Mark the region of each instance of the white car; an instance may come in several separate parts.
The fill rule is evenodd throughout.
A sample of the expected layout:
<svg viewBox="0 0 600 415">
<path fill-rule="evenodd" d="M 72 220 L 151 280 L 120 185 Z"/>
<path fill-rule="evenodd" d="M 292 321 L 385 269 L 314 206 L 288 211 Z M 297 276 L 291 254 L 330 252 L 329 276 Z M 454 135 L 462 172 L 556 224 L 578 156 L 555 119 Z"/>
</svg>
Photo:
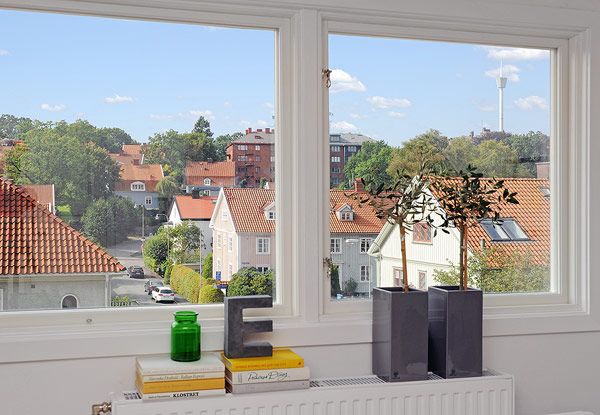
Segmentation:
<svg viewBox="0 0 600 415">
<path fill-rule="evenodd" d="M 167 301 L 174 302 L 175 300 L 175 294 L 173 290 L 168 286 L 162 286 L 160 287 L 155 287 L 153 291 L 152 292 L 152 297 L 156 302 L 160 302 Z"/>
</svg>

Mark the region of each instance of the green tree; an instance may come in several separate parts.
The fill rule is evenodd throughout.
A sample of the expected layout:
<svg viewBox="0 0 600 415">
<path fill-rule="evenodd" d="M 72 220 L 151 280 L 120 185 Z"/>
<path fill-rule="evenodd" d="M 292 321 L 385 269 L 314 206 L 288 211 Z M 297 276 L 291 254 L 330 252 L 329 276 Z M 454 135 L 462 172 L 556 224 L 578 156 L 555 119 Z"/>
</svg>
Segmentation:
<svg viewBox="0 0 600 415">
<path fill-rule="evenodd" d="M 474 165 L 479 153 L 477 146 L 472 143 L 470 137 L 458 137 L 450 140 L 448 146 L 444 149 L 443 153 L 447 161 L 447 164 L 450 169 L 457 171 L 466 171 L 468 164 Z"/>
<path fill-rule="evenodd" d="M 387 172 L 392 177 L 398 171 L 403 172 L 411 176 L 417 174 L 421 166 L 426 163 L 433 168 L 440 171 L 445 165 L 446 161 L 443 151 L 448 145 L 447 137 L 441 135 L 439 131 L 431 129 L 430 130 L 411 139 L 403 143 L 402 147 L 393 151 Z"/>
<path fill-rule="evenodd" d="M 337 296 L 337 294 L 341 293 L 340 287 L 339 276 L 339 267 L 338 265 L 334 265 L 332 264 L 330 268 L 331 294 L 332 298 L 333 297 Z"/>
<path fill-rule="evenodd" d="M 143 255 L 145 264 L 150 268 L 154 270 L 159 269 L 164 273 L 165 269 L 165 263 L 167 262 L 169 255 L 169 248 L 170 248 L 167 234 L 164 232 L 158 232 L 158 233 L 147 239 L 144 243 Z"/>
<path fill-rule="evenodd" d="M 213 255 L 214 254 L 210 253 L 205 258 L 202 270 L 202 278 L 205 279 L 212 279 L 213 267 Z"/>
<path fill-rule="evenodd" d="M 545 162 L 549 161 L 550 143 L 550 137 L 538 131 L 536 132 L 530 131 L 526 134 L 508 136 L 503 141 L 503 143 L 509 146 L 512 150 L 516 151 L 516 156 L 523 167 L 528 170 L 529 176 L 536 177 L 536 168 L 535 164 L 539 162 Z"/>
<path fill-rule="evenodd" d="M 137 215 L 134 207 L 134 203 L 129 199 L 118 196 L 112 196 L 107 199 L 99 199 L 88 206 L 82 217 L 82 232 L 89 238 L 105 246 L 111 246 L 126 239 L 129 234 L 134 228 Z"/>
<path fill-rule="evenodd" d="M 274 295 L 274 275 L 271 271 L 264 274 L 259 272 L 256 268 L 251 267 L 249 268 L 242 268 L 235 273 L 228 285 L 227 294 L 228 297 L 236 296 L 255 295 Z"/>
<path fill-rule="evenodd" d="M 522 177 L 528 175 L 526 170 L 521 167 L 518 161 L 516 151 L 501 143 L 494 140 L 485 140 L 477 146 L 478 155 L 473 164 L 477 165 L 484 177 Z"/>
<path fill-rule="evenodd" d="M 204 134 L 206 137 L 211 138 L 213 137 L 213 133 L 210 128 L 210 125 L 209 121 L 204 118 L 206 117 L 200 116 L 196 122 L 192 130 L 193 133 L 197 133 Z"/>
<path fill-rule="evenodd" d="M 160 164 L 167 168 L 180 174 L 183 176 L 186 164 L 185 155 L 185 134 L 182 134 L 172 129 L 163 133 L 155 133 L 154 136 L 149 138 L 148 144 L 143 151 L 146 159 L 146 162 L 150 164 Z"/>
<path fill-rule="evenodd" d="M 201 229 L 195 225 L 190 221 L 185 221 L 169 229 L 169 233 L 171 250 L 175 263 L 180 263 L 192 260 L 199 259 L 201 251 L 205 246 Z"/>
<path fill-rule="evenodd" d="M 173 198 L 174 195 L 180 193 L 180 183 L 178 182 L 175 173 L 170 175 L 166 176 L 161 179 L 156 186 L 156 190 L 159 195 L 160 211 L 166 211 Z"/>
<path fill-rule="evenodd" d="M 226 147 L 235 140 L 244 135 L 240 131 L 232 134 L 227 134 L 218 136 L 214 141 L 215 146 L 217 154 L 215 160 L 218 161 L 226 161 Z"/>
<path fill-rule="evenodd" d="M 217 160 L 217 151 L 213 139 L 204 133 L 192 133 L 184 135 L 185 151 L 185 161 L 206 161 L 209 159 Z"/>
<path fill-rule="evenodd" d="M 392 181 L 392 176 L 386 171 L 385 167 L 389 166 L 392 158 L 392 148 L 382 140 L 371 142 L 368 141 L 363 143 L 361 150 L 354 154 L 348 161 L 344 168 L 344 175 L 347 183 L 352 183 L 356 179 L 365 178 L 369 177 L 370 183 L 377 187 L 380 183 L 390 184 Z"/>
<path fill-rule="evenodd" d="M 50 124 L 51 123 L 43 123 L 39 121 L 24 117 L 18 117 L 8 114 L 3 114 L 0 117 L 0 138 L 7 138 L 15 140 L 19 140 L 21 134 L 25 133 L 30 130 L 37 127 Z"/>
<path fill-rule="evenodd" d="M 11 148 L 8 152 L 5 161 L 5 172 L 8 178 L 10 178 L 18 182 L 21 176 L 22 166 L 21 160 L 23 155 L 29 150 L 27 146 L 23 144 L 19 144 Z"/>
<path fill-rule="evenodd" d="M 211 285 L 204 285 L 200 290 L 199 296 L 198 303 L 220 303 L 224 302 L 224 295 L 223 291 Z"/>
</svg>

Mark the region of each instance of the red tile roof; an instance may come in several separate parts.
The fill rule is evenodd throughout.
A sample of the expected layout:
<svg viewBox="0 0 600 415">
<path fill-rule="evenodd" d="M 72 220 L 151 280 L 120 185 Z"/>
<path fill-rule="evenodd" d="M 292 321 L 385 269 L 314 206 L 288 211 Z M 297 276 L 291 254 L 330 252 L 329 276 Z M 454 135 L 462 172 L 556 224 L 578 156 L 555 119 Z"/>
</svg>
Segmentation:
<svg viewBox="0 0 600 415">
<path fill-rule="evenodd" d="M 139 160 L 139 164 L 141 164 L 142 163 L 143 155 L 139 154 L 114 154 L 112 153 L 108 155 L 112 158 L 111 159 L 119 163 L 124 164 L 133 164 L 133 160 Z"/>
<path fill-rule="evenodd" d="M 275 200 L 275 192 L 271 189 L 249 188 L 227 188 L 223 189 L 231 214 L 237 232 L 253 232 L 266 233 L 275 231 L 275 221 L 267 220 L 264 213 L 264 209 Z M 344 191 L 330 190 L 331 206 L 349 204 L 354 210 L 354 221 L 340 221 L 334 211 L 330 211 L 330 233 L 370 233 L 377 234 L 383 227 L 383 220 L 377 218 L 373 209 L 365 204 L 359 207 L 358 202 L 347 197 Z"/>
<path fill-rule="evenodd" d="M 195 199 L 191 196 L 183 195 L 177 195 L 175 198 L 175 204 L 182 220 L 195 220 L 210 219 L 217 204 L 213 202 L 218 198 L 213 196 L 205 196 Z"/>
<path fill-rule="evenodd" d="M 123 145 L 122 153 L 124 154 L 135 155 L 141 155 L 142 153 L 142 145 Z"/>
<path fill-rule="evenodd" d="M 190 185 L 203 186 L 205 177 L 211 179 L 211 186 L 233 186 L 235 178 L 235 163 L 230 161 L 220 162 L 211 162 L 201 161 L 199 162 L 187 162 L 185 176 L 185 184 Z"/>
<path fill-rule="evenodd" d="M 504 178 L 504 186 L 508 191 L 517 193 L 515 197 L 519 203 L 515 204 L 502 203 L 500 218 L 511 218 L 515 220 L 531 241 L 499 242 L 493 242 L 481 225 L 470 228 L 468 235 L 468 244 L 471 249 L 477 251 L 481 251 L 481 240 L 484 239 L 486 247 L 495 247 L 501 252 L 509 253 L 518 250 L 522 252 L 528 251 L 533 255 L 532 259 L 535 265 L 548 265 L 550 249 L 550 198 L 545 196 L 539 188 L 550 188 L 549 179 L 523 178 Z M 450 183 L 454 182 L 458 184 L 461 179 L 457 178 L 446 181 Z M 432 189 L 434 196 L 436 192 Z"/>
<path fill-rule="evenodd" d="M 63 274 L 113 273 L 126 270 L 121 264 L 58 217 L 42 207 L 25 191 L 7 180 L 0 178 L 0 233 L 2 237 L 0 244 L 0 275 Z"/>
<path fill-rule="evenodd" d="M 158 164 L 146 164 L 142 165 L 122 164 L 120 172 L 120 181 L 115 185 L 115 190 L 120 191 L 130 191 L 130 184 L 137 181 L 144 182 L 146 186 L 146 191 L 154 191 L 158 182 L 163 178 L 162 166 Z"/>
</svg>

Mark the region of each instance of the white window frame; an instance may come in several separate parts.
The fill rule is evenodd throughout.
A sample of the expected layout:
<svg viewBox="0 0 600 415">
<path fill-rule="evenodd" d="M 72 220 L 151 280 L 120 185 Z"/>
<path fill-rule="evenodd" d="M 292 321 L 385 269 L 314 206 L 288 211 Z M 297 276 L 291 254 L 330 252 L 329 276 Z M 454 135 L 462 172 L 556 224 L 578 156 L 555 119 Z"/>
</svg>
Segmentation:
<svg viewBox="0 0 600 415">
<path fill-rule="evenodd" d="M 233 252 L 233 237 L 230 235 L 228 235 L 228 252 Z"/>
<path fill-rule="evenodd" d="M 257 265 L 256 268 L 259 272 L 263 273 L 263 274 L 270 270 L 272 268 L 268 265 Z"/>
<path fill-rule="evenodd" d="M 373 242 L 373 239 L 371 238 L 360 238 L 359 242 L 360 244 L 360 253 L 362 254 L 366 254 L 368 251 Z"/>
<path fill-rule="evenodd" d="M 211 184 L 211 179 L 209 178 L 205 178 L 204 181 L 204 185 L 206 186 L 210 186 Z"/>
<path fill-rule="evenodd" d="M 255 151 L 259 151 L 261 150 L 261 146 L 259 145 L 255 145 Z"/>
<path fill-rule="evenodd" d="M 330 238 L 330 253 L 333 254 L 341 254 L 342 252 L 342 239 L 340 238 Z M 334 250 L 331 249 L 334 248 Z"/>
<path fill-rule="evenodd" d="M 333 163 L 337 163 L 341 162 L 340 156 L 332 156 L 331 158 L 331 162 Z"/>
<path fill-rule="evenodd" d="M 153 200 L 152 196 L 146 196 L 144 201 L 146 206 L 152 205 L 153 201 Z"/>
<path fill-rule="evenodd" d="M 217 249 L 221 249 L 222 247 L 222 236 L 221 234 L 217 232 L 217 236 L 216 247 Z"/>
<path fill-rule="evenodd" d="M 233 267 L 232 263 L 229 263 L 228 266 L 228 280 L 231 281 L 233 274 Z"/>
<path fill-rule="evenodd" d="M 256 240 L 256 254 L 259 255 L 270 255 L 270 237 L 257 237 Z"/>
<path fill-rule="evenodd" d="M 219 258 L 217 258 L 216 263 L 216 269 L 214 270 L 219 271 L 223 270 L 221 268 L 222 265 L 221 264 L 221 259 Z"/>
<path fill-rule="evenodd" d="M 287 223 L 279 229 L 284 236 L 277 238 L 277 274 L 286 276 L 285 288 L 277 284 L 277 297 L 285 299 L 270 310 L 249 311 L 244 314 L 275 316 L 276 345 L 306 346 L 344 343 L 363 346 L 371 341 L 370 301 L 333 305 L 327 300 L 330 289 L 322 259 L 328 257 L 329 243 L 327 200 L 329 190 L 328 95 L 320 75 L 323 68 L 327 68 L 327 33 L 424 39 L 458 42 L 558 48 L 561 53 L 553 58 L 552 108 L 560 108 L 552 120 L 552 135 L 564 138 L 552 144 L 552 228 L 554 235 L 552 246 L 552 271 L 572 277 L 560 285 L 561 299 L 555 304 L 535 295 L 504 295 L 500 303 L 494 304 L 494 296 L 486 295 L 484 335 L 509 335 L 600 330 L 600 309 L 589 304 L 600 299 L 600 283 L 591 281 L 590 254 L 600 247 L 596 223 L 591 220 L 590 205 L 599 192 L 589 182 L 600 173 L 600 165 L 591 165 L 590 159 L 599 153 L 591 145 L 591 118 L 598 110 L 596 100 L 590 99 L 591 61 L 598 59 L 598 45 L 589 30 L 592 24 L 582 11 L 568 10 L 581 17 L 581 21 L 562 24 L 565 17 L 546 12 L 544 22 L 538 24 L 532 10 L 510 21 L 509 13 L 480 22 L 482 11 L 469 15 L 428 16 L 415 6 L 405 4 L 394 15 L 376 8 L 366 16 L 353 10 L 341 12 L 291 5 L 287 8 L 231 4 L 182 3 L 175 9 L 165 0 L 158 0 L 141 8 L 132 0 L 121 0 L 121 4 L 50 0 L 29 0 L 26 8 L 33 10 L 190 23 L 277 29 L 276 129 L 280 132 L 277 148 L 278 210 L 285 213 Z M 130 355 L 134 353 L 168 353 L 164 342 L 155 342 L 157 334 L 167 335 L 173 311 L 168 307 L 116 309 L 0 313 L 0 344 L 3 348 L 2 362 L 29 361 Z M 203 337 L 214 351 L 222 347 L 222 305 L 192 306 L 202 312 L 202 325 L 210 330 Z M 14 1 L 0 0 L 0 7 L 15 8 Z M 302 295 L 320 284 L 319 295 Z M 44 331 L 31 336 L 29 327 L 43 327 Z M 410 11 L 416 11 L 420 19 L 416 23 Z M 64 336 L 64 327 L 73 327 L 68 336 Z M 292 298 L 291 286 L 300 288 Z M 50 349 L 45 346 L 49 340 L 55 346 Z M 308 194 L 317 194 L 314 198 L 301 197 Z M 523 298 L 534 299 L 531 306 Z M 145 344 L 143 351 L 135 346 L 140 344 Z"/>
<path fill-rule="evenodd" d="M 331 145 L 331 151 L 334 152 L 340 152 L 340 145 Z"/>
<path fill-rule="evenodd" d="M 247 162 L 248 160 L 248 156 L 246 155 L 238 155 L 237 160 L 239 162 Z"/>
<path fill-rule="evenodd" d="M 237 145 L 237 149 L 240 151 L 246 151 L 248 150 L 248 146 L 243 144 L 239 144 L 241 145 Z"/>
<path fill-rule="evenodd" d="M 369 282 L 371 279 L 371 266 L 369 265 L 361 265 L 360 268 L 360 281 L 358 282 Z"/>
<path fill-rule="evenodd" d="M 130 186 L 131 191 L 145 191 L 145 183 L 140 181 L 135 181 L 137 182 L 132 182 Z"/>
</svg>

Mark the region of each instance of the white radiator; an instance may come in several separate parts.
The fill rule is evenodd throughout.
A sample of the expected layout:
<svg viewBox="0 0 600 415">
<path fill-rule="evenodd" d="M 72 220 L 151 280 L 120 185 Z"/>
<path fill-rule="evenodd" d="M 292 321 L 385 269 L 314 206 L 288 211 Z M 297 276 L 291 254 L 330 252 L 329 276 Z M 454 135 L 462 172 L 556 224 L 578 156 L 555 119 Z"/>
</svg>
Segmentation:
<svg viewBox="0 0 600 415">
<path fill-rule="evenodd" d="M 388 383 L 383 382 L 374 376 L 332 379 L 312 379 L 310 389 L 302 390 L 246 394 L 228 394 L 224 396 L 154 401 L 142 401 L 136 391 L 111 394 L 112 415 L 338 415 L 514 415 L 514 385 L 512 376 L 486 370 L 483 377 L 445 380 L 433 375 L 427 381 Z"/>
</svg>

